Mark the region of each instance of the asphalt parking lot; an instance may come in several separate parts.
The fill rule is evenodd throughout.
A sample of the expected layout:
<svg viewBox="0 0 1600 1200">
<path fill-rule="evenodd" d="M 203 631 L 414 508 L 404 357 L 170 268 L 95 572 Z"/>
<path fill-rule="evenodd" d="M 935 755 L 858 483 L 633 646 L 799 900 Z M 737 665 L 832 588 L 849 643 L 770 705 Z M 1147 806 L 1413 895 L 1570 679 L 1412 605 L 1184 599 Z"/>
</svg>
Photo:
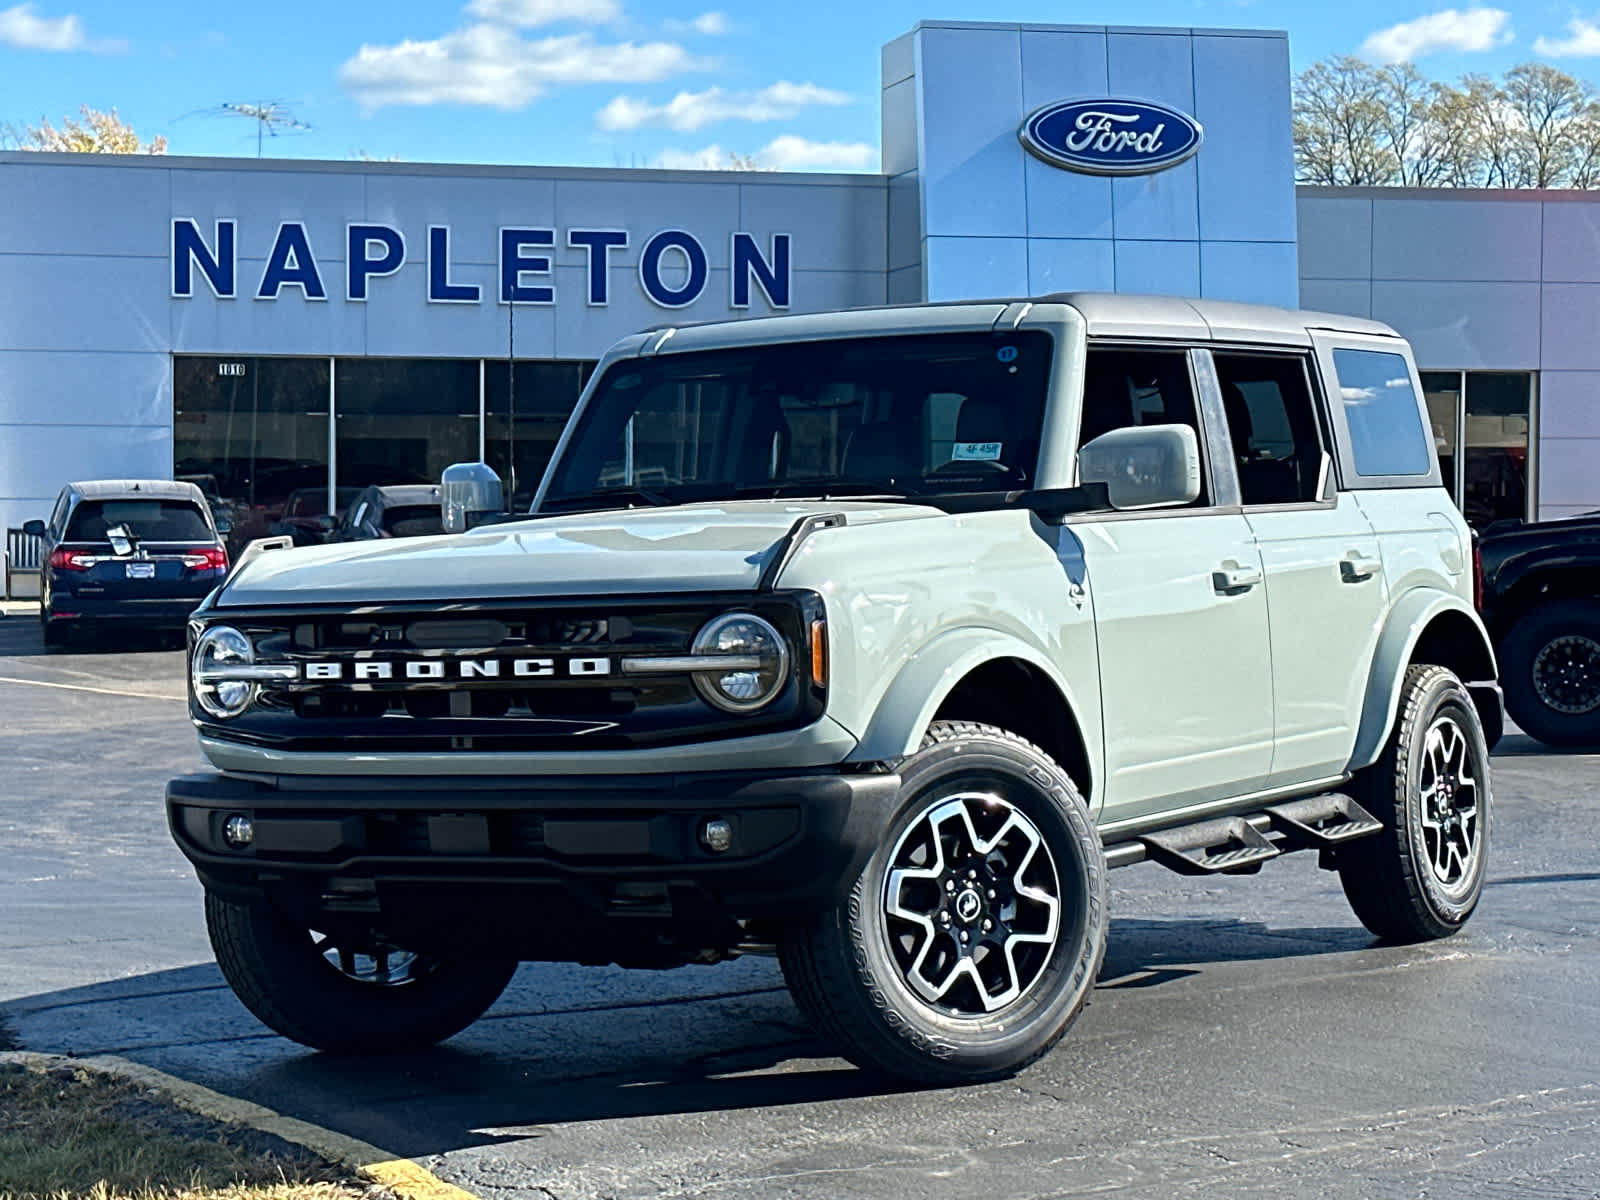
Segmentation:
<svg viewBox="0 0 1600 1200">
<path fill-rule="evenodd" d="M 35 619 L 0 618 L 0 1037 L 39 1051 L 119 1054 L 414 1157 L 446 1179 L 484 1197 L 1048 1197 L 1106 1193 L 1134 1197 L 1600 1197 L 1600 756 L 1547 754 L 1522 735 L 1508 735 L 1496 760 L 1491 882 L 1478 915 L 1459 937 L 1419 947 L 1378 947 L 1353 918 L 1335 881 L 1307 854 L 1269 864 L 1258 878 L 1187 881 L 1146 865 L 1114 873 L 1112 947 L 1093 1002 L 1066 1042 L 1015 1081 L 959 1090 L 882 1091 L 813 1041 L 786 995 L 775 963 L 759 959 L 654 974 L 526 965 L 488 1017 L 444 1046 L 420 1055 L 358 1062 L 314 1054 L 265 1031 L 221 983 L 204 934 L 198 886 L 166 834 L 160 797 L 166 778 L 201 766 L 184 708 L 182 654 L 149 646 L 45 655 Z"/>
</svg>

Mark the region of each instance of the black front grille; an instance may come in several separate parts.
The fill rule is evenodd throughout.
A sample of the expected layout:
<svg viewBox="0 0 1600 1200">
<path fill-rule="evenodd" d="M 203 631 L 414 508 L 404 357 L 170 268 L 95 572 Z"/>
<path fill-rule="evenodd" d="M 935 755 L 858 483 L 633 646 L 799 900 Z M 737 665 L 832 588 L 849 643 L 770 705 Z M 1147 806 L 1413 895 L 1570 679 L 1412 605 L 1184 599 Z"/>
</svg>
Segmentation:
<svg viewBox="0 0 1600 1200">
<path fill-rule="evenodd" d="M 418 751 L 618 749 L 742 735 L 804 725 L 820 717 L 826 698 L 811 678 L 809 623 L 822 615 L 821 599 L 810 593 L 779 592 L 662 599 L 508 603 L 473 605 L 376 605 L 344 610 L 208 610 L 207 622 L 231 624 L 250 635 L 258 663 L 290 664 L 301 673 L 295 681 L 263 684 L 256 704 L 240 717 L 218 722 L 192 704 L 193 713 L 209 736 L 281 749 Z M 777 699 L 757 714 L 730 715 L 703 700 L 688 674 L 637 676 L 622 673 L 625 658 L 687 655 L 697 632 L 713 617 L 734 610 L 755 612 L 774 624 L 790 646 L 791 680 Z"/>
</svg>

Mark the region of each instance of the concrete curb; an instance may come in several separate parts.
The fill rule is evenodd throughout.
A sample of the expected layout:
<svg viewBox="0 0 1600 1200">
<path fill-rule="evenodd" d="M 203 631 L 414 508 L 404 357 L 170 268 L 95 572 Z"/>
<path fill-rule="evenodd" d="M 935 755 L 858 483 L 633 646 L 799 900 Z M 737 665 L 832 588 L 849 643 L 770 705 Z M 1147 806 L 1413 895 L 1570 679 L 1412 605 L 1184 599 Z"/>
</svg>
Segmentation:
<svg viewBox="0 0 1600 1200">
<path fill-rule="evenodd" d="M 267 1133 L 304 1148 L 325 1159 L 352 1169 L 359 1176 L 392 1192 L 402 1200 L 479 1200 L 472 1194 L 443 1181 L 418 1164 L 351 1137 L 212 1090 L 117 1056 L 77 1057 L 21 1051 L 0 1051 L 0 1065 L 13 1064 L 36 1069 L 67 1067 L 89 1070 L 124 1080 L 158 1092 L 177 1105 L 212 1120 L 236 1124 Z"/>
</svg>

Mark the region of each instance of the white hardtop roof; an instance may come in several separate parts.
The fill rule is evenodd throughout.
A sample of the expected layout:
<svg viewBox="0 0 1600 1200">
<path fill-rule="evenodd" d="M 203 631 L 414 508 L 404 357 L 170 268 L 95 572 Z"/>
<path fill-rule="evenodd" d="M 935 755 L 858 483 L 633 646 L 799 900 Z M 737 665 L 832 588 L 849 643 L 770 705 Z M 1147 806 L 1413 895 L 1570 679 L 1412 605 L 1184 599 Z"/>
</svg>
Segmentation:
<svg viewBox="0 0 1600 1200">
<path fill-rule="evenodd" d="M 118 479 L 71 482 L 67 487 L 86 499 L 185 499 L 204 504 L 204 496 L 199 487 L 191 483 L 170 480 L 148 479 Z"/>
<path fill-rule="evenodd" d="M 1072 307 L 1085 318 L 1089 337 L 1138 338 L 1308 345 L 1310 330 L 1399 337 L 1389 325 L 1363 318 L 1226 301 L 1139 294 L 1068 292 L 1031 298 L 993 299 L 887 306 L 662 327 L 638 337 L 638 353 L 667 353 L 778 341 L 793 341 L 963 330 L 1020 322 L 1027 307 L 1054 303 Z"/>
</svg>

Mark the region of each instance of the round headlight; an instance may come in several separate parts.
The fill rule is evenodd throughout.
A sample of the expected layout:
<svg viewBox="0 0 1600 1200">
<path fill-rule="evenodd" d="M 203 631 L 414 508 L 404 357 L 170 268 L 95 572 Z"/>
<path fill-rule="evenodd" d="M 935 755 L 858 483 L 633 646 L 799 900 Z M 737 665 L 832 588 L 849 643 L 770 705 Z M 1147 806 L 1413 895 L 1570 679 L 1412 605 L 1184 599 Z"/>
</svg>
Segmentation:
<svg viewBox="0 0 1600 1200">
<path fill-rule="evenodd" d="M 254 659 L 252 643 L 243 632 L 228 626 L 215 626 L 206 630 L 197 640 L 191 661 L 191 682 L 197 701 L 206 713 L 224 719 L 237 716 L 250 706 L 256 695 L 257 685 L 247 681 L 221 681 L 207 677 L 228 667 L 252 663 Z"/>
<path fill-rule="evenodd" d="M 782 635 L 766 620 L 748 613 L 731 613 L 712 619 L 696 636 L 692 648 L 694 656 L 711 655 L 747 660 L 744 664 L 727 669 L 696 672 L 695 683 L 702 696 L 715 706 L 729 712 L 748 712 L 768 704 L 782 691 L 788 675 L 789 653 Z"/>
</svg>

